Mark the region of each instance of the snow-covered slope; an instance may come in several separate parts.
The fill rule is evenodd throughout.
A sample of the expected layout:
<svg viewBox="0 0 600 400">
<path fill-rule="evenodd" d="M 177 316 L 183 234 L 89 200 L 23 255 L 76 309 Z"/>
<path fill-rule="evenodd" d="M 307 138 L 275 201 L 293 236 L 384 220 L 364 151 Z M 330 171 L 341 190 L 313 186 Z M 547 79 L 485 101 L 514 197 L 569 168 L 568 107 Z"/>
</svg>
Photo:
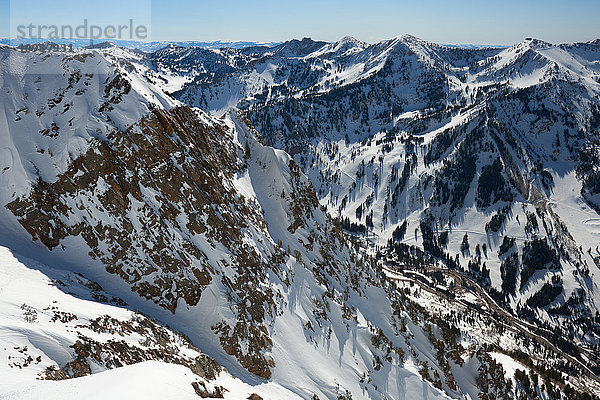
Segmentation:
<svg viewBox="0 0 600 400">
<path fill-rule="evenodd" d="M 380 249 L 388 263 L 403 266 L 443 265 L 458 269 L 484 287 L 507 311 L 549 330 L 548 337 L 567 337 L 582 348 L 574 353 L 592 351 L 598 361 L 600 260 L 597 224 L 600 193 L 598 139 L 600 124 L 600 48 L 597 42 L 555 45 L 530 38 L 505 49 L 460 49 L 432 44 L 407 35 L 370 45 L 348 38 L 320 47 L 307 55 L 297 56 L 262 53 L 224 73 L 208 74 L 204 80 L 184 85 L 174 96 L 185 102 L 201 106 L 217 114 L 234 105 L 243 108 L 269 144 L 288 150 L 305 170 L 316 189 L 320 202 L 350 230 L 370 240 L 375 251 Z"/>
<path fill-rule="evenodd" d="M 180 103 L 170 98 L 140 75 L 134 66 L 135 58 L 119 58 L 120 62 L 95 50 L 77 52 L 73 54 L 49 53 L 42 56 L 32 53 L 22 53 L 13 48 L 8 47 L 0 49 L 1 83 L 0 102 L 0 164 L 0 185 L 5 189 L 0 192 L 0 203 L 5 204 L 27 193 L 32 183 L 39 179 L 53 183 L 59 173 L 64 172 L 72 160 L 87 150 L 92 138 L 103 139 L 112 129 L 123 129 L 146 114 L 154 107 L 169 108 Z M 10 225 L 10 218 L 4 217 L 0 219 L 0 235 L 5 243 L 11 240 L 15 227 Z M 123 54 L 134 55 L 126 50 L 117 49 Z M 0 215 L 8 211 L 2 206 Z"/>
<path fill-rule="evenodd" d="M 145 347 L 124 365 L 152 359 L 177 364 L 172 353 L 213 358 L 221 375 L 203 378 L 209 392 L 222 385 L 233 397 L 253 391 L 263 398 L 468 398 L 490 396 L 507 399 L 532 390 L 547 399 L 553 393 L 598 392 L 598 380 L 581 359 L 556 347 L 535 330 L 524 335 L 515 321 L 507 327 L 493 301 L 470 285 L 499 286 L 467 271 L 468 284 L 453 276 L 454 288 L 470 292 L 457 294 L 428 290 L 426 274 L 418 279 L 390 268 L 392 262 L 418 266 L 421 273 L 434 274 L 446 288 L 450 283 L 435 266 L 451 261 L 439 248 L 441 231 L 450 223 L 449 253 L 455 249 L 460 229 L 481 232 L 481 222 L 507 194 L 494 188 L 476 195 L 489 203 L 483 211 L 475 195 L 477 183 L 462 181 L 463 159 L 487 148 L 472 164 L 482 173 L 488 156 L 500 153 L 504 180 L 512 179 L 509 191 L 531 211 L 541 201 L 534 181 L 519 179 L 518 171 L 534 163 L 491 141 L 499 134 L 498 109 L 477 97 L 468 99 L 467 84 L 484 88 L 485 66 L 465 67 L 502 53 L 499 49 L 453 50 L 405 36 L 371 46 L 348 38 L 334 44 L 295 40 L 274 48 L 211 51 L 170 47 L 150 55 L 113 46 L 79 50 L 72 54 L 23 54 L 4 47 L 2 91 L 5 114 L 1 133 L 8 141 L 1 185 L 0 244 L 39 262 L 41 274 L 66 277 L 33 304 L 23 307 L 19 291 L 5 291 L 6 326 L 18 326 L 19 340 L 46 354 L 44 344 L 33 345 L 36 337 L 58 337 L 43 367 L 53 363 L 57 378 L 74 377 L 73 364 L 82 375 L 100 371 L 99 376 L 66 383 L 7 388 L 7 396 L 85 390 L 84 386 L 123 381 L 145 370 L 164 371 L 180 389 L 201 381 L 183 369 L 152 362 L 115 371 L 103 371 L 120 365 L 71 342 L 88 331 L 101 312 L 123 323 L 129 319 L 146 320 L 129 310 L 139 310 L 190 338 L 185 340 L 165 328 L 161 341 L 171 350 L 163 357 L 143 357 L 159 325 L 137 338 L 136 322 L 126 323 L 125 344 Z M 366 252 L 360 238 L 346 235 L 330 215 L 368 222 L 370 238 L 381 250 L 403 220 L 419 230 L 413 243 L 391 243 L 377 260 Z M 553 231 L 551 247 L 574 247 L 548 200 L 545 223 L 538 222 L 539 237 L 520 235 L 519 254 L 547 249 L 541 242 Z M 85 321 L 79 329 L 69 317 L 52 326 L 46 298 L 63 296 L 64 310 Z M 123 309 L 101 304 L 86 308 L 69 294 L 75 288 L 94 300 L 112 299 Z M 6 255 L 19 278 L 32 282 L 47 279 Z M 89 346 L 114 340 L 121 329 L 101 326 Z M 595 291 L 592 280 L 580 303 L 590 309 Z M 534 290 L 527 286 L 506 303 L 509 309 Z M 571 294 L 585 282 L 563 278 L 565 293 Z M 93 280 L 104 289 L 98 299 L 84 290 Z M 495 89 L 489 101 L 518 101 L 501 95 Z M 294 156 L 265 144 L 265 140 L 294 152 Z M 156 380 L 156 394 L 165 393 L 164 380 Z M 488 252 L 496 252 L 501 243 L 491 239 Z M 594 336 L 577 334 L 576 338 L 593 344 Z M 265 139 L 252 127 L 251 118 L 263 129 Z M 397 180 L 404 182 L 390 207 Z M 208 106 L 212 114 L 182 104 Z M 442 185 L 454 181 L 463 185 L 460 190 Z M 523 378 L 518 360 L 532 373 Z M 509 245 L 498 261 L 516 251 Z M 40 325 L 30 325 L 30 315 L 37 315 Z M 445 135 L 460 146 L 453 152 Z M 557 284 L 554 271 L 543 278 Z M 414 237 L 395 233 L 398 242 Z M 593 181 L 588 188 L 590 199 L 595 195 Z M 461 265 L 475 257 L 463 255 Z M 576 211 L 591 216 L 591 208 Z M 181 348 L 168 347 L 180 339 Z M 569 268 L 580 269 L 571 258 Z M 569 250 L 571 257 L 586 255 Z"/>
<path fill-rule="evenodd" d="M 216 397 L 221 394 L 227 399 L 246 398 L 255 392 L 265 399 L 296 398 L 292 393 L 273 383 L 254 387 L 234 378 L 214 361 L 194 347 L 185 336 L 174 332 L 138 313 L 129 311 L 123 301 L 109 296 L 98 284 L 72 272 L 53 268 L 11 252 L 6 247 L 0 247 L 0 334 L 1 364 L 0 399 L 36 399 L 45 398 L 78 399 L 109 398 L 162 399 L 166 398 L 197 399 L 201 396 Z"/>
</svg>

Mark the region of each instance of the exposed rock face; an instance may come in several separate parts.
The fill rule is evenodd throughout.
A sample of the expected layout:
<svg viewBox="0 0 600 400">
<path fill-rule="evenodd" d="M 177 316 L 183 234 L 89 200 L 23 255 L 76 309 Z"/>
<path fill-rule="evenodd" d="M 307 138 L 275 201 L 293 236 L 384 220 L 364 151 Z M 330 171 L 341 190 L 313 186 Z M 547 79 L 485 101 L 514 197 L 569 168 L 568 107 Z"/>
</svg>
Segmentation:
<svg viewBox="0 0 600 400">
<path fill-rule="evenodd" d="M 71 347 L 75 358 L 58 369 L 53 365 L 46 368 L 44 379 L 59 380 L 90 375 L 92 371 L 90 365 L 92 363 L 111 369 L 150 360 L 156 360 L 186 366 L 195 374 L 202 378 L 209 380 L 215 379 L 223 369 L 216 361 L 199 351 L 183 336 L 173 332 L 146 317 L 135 315 L 128 321 L 123 321 L 106 315 L 84 324 L 78 324 L 73 327 L 79 338 Z M 121 338 L 127 337 L 136 334 L 145 339 L 137 345 L 129 343 Z M 191 356 L 182 352 L 181 348 L 187 349 L 198 356 Z M 97 334 L 88 336 L 92 332 Z"/>
<path fill-rule="evenodd" d="M 94 139 L 89 149 L 71 163 L 67 170 L 51 183 L 38 179 L 30 194 L 6 205 L 35 240 L 39 240 L 50 249 L 65 248 L 66 239 L 85 241 L 91 257 L 102 262 L 108 272 L 119 276 L 139 295 L 174 313 L 180 300 L 189 306 L 197 305 L 204 289 L 216 279 L 230 302 L 234 318 L 221 320 L 211 326 L 226 353 L 236 357 L 242 366 L 252 373 L 269 379 L 274 362 L 268 354 L 272 341 L 267 325 L 280 311 L 284 296 L 277 287 L 290 286 L 289 253 L 270 236 L 259 204 L 237 193 L 233 183 L 234 175 L 246 171 L 249 161 L 264 169 L 276 159 L 249 160 L 237 156 L 243 152 L 234 142 L 231 129 L 222 124 L 201 122 L 199 114 L 186 106 L 168 111 L 156 110 L 123 132 L 114 129 L 104 141 Z M 296 259 L 309 254 L 306 262 L 313 266 L 318 281 L 327 288 L 327 295 L 320 300 L 315 315 L 327 319 L 328 299 L 338 299 L 333 283 L 347 285 L 346 273 L 353 277 L 348 282 L 358 291 L 362 268 L 352 267 L 354 256 L 344 262 L 342 270 L 334 255 L 344 249 L 345 240 L 319 207 L 317 198 L 308 180 L 293 160 L 275 168 L 286 168 L 289 181 L 282 188 L 281 207 L 289 222 L 282 221 L 290 235 L 282 239 L 297 241 Z M 89 374 L 85 361 L 99 348 L 90 338 L 82 338 L 75 352 L 82 355 L 63 369 L 67 377 Z M 227 250 L 229 260 L 209 261 L 210 254 L 219 246 Z M 142 360 L 135 350 L 111 343 L 132 360 Z M 269 243 L 266 251 L 248 243 L 250 239 Z M 254 141 L 252 153 L 259 157 L 263 145 Z M 349 308 L 348 319 L 354 314 Z M 269 283 L 274 277 L 278 284 Z"/>
<path fill-rule="evenodd" d="M 216 332 L 234 341 L 223 340 L 223 347 L 230 354 L 237 356 L 245 367 L 257 375 L 269 377 L 269 361 L 259 354 L 271 345 L 266 328 L 260 324 L 267 314 L 274 314 L 273 294 L 268 287 L 264 293 L 259 289 L 267 268 L 277 268 L 277 264 L 270 265 L 243 241 L 239 231 L 251 225 L 256 229 L 267 229 L 257 207 L 238 195 L 231 185 L 231 178 L 241 167 L 230 132 L 223 126 L 202 123 L 194 111 L 186 106 L 169 111 L 156 110 L 124 132 L 116 130 L 109 134 L 106 141 L 94 140 L 88 151 L 73 161 L 66 172 L 53 183 L 38 180 L 30 196 L 18 199 L 6 205 L 30 234 L 50 249 L 57 247 L 67 237 L 79 237 L 88 245 L 90 257 L 101 260 L 108 272 L 119 275 L 139 295 L 158 304 L 174 313 L 180 298 L 189 306 L 197 305 L 203 289 L 217 276 L 228 289 L 243 298 L 251 299 L 249 313 L 240 312 L 239 323 L 230 334 L 226 323 L 214 327 Z M 206 253 L 217 246 L 223 246 L 236 256 L 232 260 L 239 273 L 234 280 L 222 275 L 208 262 Z M 240 336 L 252 338 L 248 351 L 244 353 L 239 342 Z M 259 325 L 249 324 L 248 318 Z"/>
<path fill-rule="evenodd" d="M 224 369 L 211 358 L 201 353 L 184 336 L 176 334 L 146 317 L 135 315 L 128 321 L 122 321 L 106 315 L 93 320 L 90 324 L 75 325 L 79 339 L 71 347 L 75 356 L 73 360 L 69 362 L 58 370 L 51 366 L 46 369 L 45 379 L 57 380 L 85 376 L 91 374 L 90 362 L 110 369 L 150 360 L 157 360 L 186 366 L 195 374 L 204 379 L 213 380 Z M 129 336 L 137 333 L 145 340 L 137 346 L 116 338 Z M 93 339 L 82 332 L 91 331 L 101 338 L 112 337 L 107 340 Z M 194 357 L 184 354 L 179 346 L 189 349 L 199 355 Z"/>
<path fill-rule="evenodd" d="M 225 389 L 219 386 L 214 389 L 214 391 L 210 391 L 203 382 L 193 382 L 192 385 L 196 394 L 202 398 L 224 398 L 223 393 Z"/>
<path fill-rule="evenodd" d="M 189 108 L 179 108 L 170 112 L 156 111 L 125 132 L 113 131 L 106 141 L 96 141 L 85 154 L 75 159 L 67 171 L 55 182 L 51 184 L 39 179 L 30 197 L 16 200 L 7 205 L 34 239 L 38 239 L 50 249 L 59 245 L 61 240 L 69 236 L 81 236 L 89 246 L 92 257 L 101 259 L 109 272 L 117 274 L 132 285 L 133 290 L 174 312 L 178 298 L 183 298 L 188 305 L 196 305 L 203 287 L 211 281 L 211 268 L 205 261 L 205 256 L 189 237 L 195 234 L 202 234 L 229 247 L 236 238 L 232 231 L 236 223 L 241 223 L 233 212 L 224 208 L 221 213 L 211 212 L 211 208 L 231 204 L 237 205 L 246 214 L 246 205 L 230 191 L 223 187 L 222 180 L 231 177 L 238 167 L 234 149 L 224 143 L 223 138 L 227 133 L 217 127 L 211 128 L 201 124 Z M 172 244 L 182 241 L 182 249 Z M 87 216 L 77 212 L 84 209 L 88 212 Z M 205 215 L 198 219 L 200 210 Z M 218 165 L 218 173 L 213 173 Z M 103 214 L 109 218 L 99 218 Z"/>
</svg>

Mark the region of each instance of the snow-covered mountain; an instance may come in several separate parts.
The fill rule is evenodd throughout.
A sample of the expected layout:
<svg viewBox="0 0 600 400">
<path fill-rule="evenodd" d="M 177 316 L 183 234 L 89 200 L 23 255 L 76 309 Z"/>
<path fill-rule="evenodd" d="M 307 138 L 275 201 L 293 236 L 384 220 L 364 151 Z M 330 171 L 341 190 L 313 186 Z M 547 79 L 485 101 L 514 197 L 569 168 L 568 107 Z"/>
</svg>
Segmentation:
<svg viewBox="0 0 600 400">
<path fill-rule="evenodd" d="M 242 107 L 269 144 L 287 149 L 307 172 L 323 204 L 349 228 L 366 236 L 390 264 L 403 266 L 433 264 L 459 268 L 479 282 L 507 310 L 553 332 L 547 338 L 567 337 L 596 354 L 598 347 L 598 280 L 600 231 L 596 230 L 598 217 L 598 126 L 600 49 L 597 42 L 554 45 L 530 38 L 509 48 L 459 49 L 427 43 L 411 36 L 404 36 L 370 46 L 348 37 L 307 54 L 282 58 L 270 53 L 257 54 L 251 62 L 226 73 L 207 74 L 205 80 L 188 83 L 174 96 L 218 114 L 231 105 Z"/>
<path fill-rule="evenodd" d="M 171 381 L 181 397 L 357 399 L 409 398 L 573 398 L 600 393 L 597 358 L 598 262 L 592 250 L 598 206 L 598 44 L 556 46 L 529 40 L 507 49 L 455 49 L 404 36 L 372 45 L 347 37 L 336 43 L 295 40 L 277 46 L 211 50 L 170 45 L 151 54 L 107 44 L 69 53 L 23 53 L 7 46 L 1 47 L 0 182 L 1 343 L 3 368 L 12 377 L 0 386 L 0 397 L 87 396 L 93 389 L 130 381 L 136 397 L 165 397 Z M 158 376 L 149 387 L 135 376 Z"/>
</svg>

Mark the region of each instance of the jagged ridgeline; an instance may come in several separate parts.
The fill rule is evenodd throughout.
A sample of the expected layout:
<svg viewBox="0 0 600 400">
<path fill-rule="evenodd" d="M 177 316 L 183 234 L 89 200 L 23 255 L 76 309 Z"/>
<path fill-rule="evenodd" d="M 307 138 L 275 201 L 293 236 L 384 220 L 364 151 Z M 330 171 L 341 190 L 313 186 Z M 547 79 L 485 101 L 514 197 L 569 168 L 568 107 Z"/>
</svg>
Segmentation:
<svg viewBox="0 0 600 400">
<path fill-rule="evenodd" d="M 321 201 L 348 232 L 368 237 L 381 251 L 386 262 L 418 268 L 427 265 L 441 265 L 460 270 L 480 284 L 506 310 L 552 332 L 549 337 L 568 337 L 597 353 L 600 336 L 598 289 L 600 274 L 598 195 L 598 142 L 600 114 L 600 48 L 598 42 L 557 45 L 529 39 L 508 48 L 465 50 L 436 45 L 407 35 L 372 45 L 348 38 L 304 52 L 307 42 L 289 42 L 283 55 L 281 49 L 239 52 L 230 72 L 218 71 L 183 86 L 174 97 L 213 111 L 233 103 L 245 110 L 268 144 L 287 149 L 308 174 Z M 164 61 L 164 54 L 153 55 L 163 70 L 178 70 Z M 504 243 L 515 243 L 509 250 L 501 249 Z M 563 350 L 574 351 L 566 343 Z M 289 53 L 296 45 L 298 53 Z"/>
<path fill-rule="evenodd" d="M 302 40 L 277 46 L 215 51 L 169 47 L 150 54 L 107 45 L 78 51 L 73 55 L 20 53 L 9 47 L 0 48 L 5 73 L 2 80 L 3 171 L 0 179 L 2 244 L 37 260 L 40 273 L 56 276 L 49 264 L 69 271 L 49 283 L 64 291 L 60 311 L 40 300 L 18 306 L 28 329 L 5 328 L 26 343 L 40 354 L 40 362 L 27 364 L 48 379 L 65 379 L 154 359 L 182 366 L 198 378 L 186 384 L 194 396 L 236 398 L 519 398 L 586 398 L 600 391 L 593 358 L 596 350 L 593 253 L 584 248 L 553 194 L 575 182 L 589 203 L 596 198 L 592 174 L 579 160 L 594 160 L 592 112 L 558 114 L 558 100 L 539 102 L 536 97 L 555 89 L 556 84 L 529 94 L 528 87 L 515 88 L 490 70 L 508 68 L 501 49 L 463 50 L 428 44 L 410 36 L 370 45 L 348 38 L 333 44 Z M 582 98 L 560 97 L 562 109 L 587 110 L 595 86 L 564 78 L 561 68 L 548 75 Z M 33 338 L 46 333 L 44 322 L 78 333 L 61 341 L 59 358 Z M 448 286 L 439 266 L 450 267 L 455 280 L 480 300 L 461 301 L 425 282 Z M 73 305 L 80 291 L 91 300 L 113 304 L 89 315 Z M 509 313 L 504 319 L 474 301 L 492 305 L 489 296 Z M 527 43 L 508 50 L 521 54 L 546 45 Z M 138 313 L 124 314 L 115 306 L 143 310 L 153 321 Z M 528 334 L 511 317 L 532 320 Z M 563 335 L 558 323 L 575 325 L 570 337 Z M 546 129 L 561 147 L 546 143 Z M 412 270 L 410 279 L 392 265 Z M 13 270 L 27 271 L 27 262 Z"/>
</svg>

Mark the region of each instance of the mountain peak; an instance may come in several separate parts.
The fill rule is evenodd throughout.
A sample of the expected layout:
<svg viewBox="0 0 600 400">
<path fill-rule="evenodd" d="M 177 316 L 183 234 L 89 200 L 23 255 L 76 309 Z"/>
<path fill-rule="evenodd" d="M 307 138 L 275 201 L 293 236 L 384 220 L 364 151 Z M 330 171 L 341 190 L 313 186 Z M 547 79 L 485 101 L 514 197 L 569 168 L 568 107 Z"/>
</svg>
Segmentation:
<svg viewBox="0 0 600 400">
<path fill-rule="evenodd" d="M 117 47 L 117 45 L 112 42 L 108 41 L 106 41 L 99 43 L 90 45 L 85 47 L 87 49 L 104 49 L 108 48 Z"/>
<path fill-rule="evenodd" d="M 417 44 L 421 45 L 425 44 L 429 44 L 429 42 L 410 34 L 403 34 L 395 36 L 386 42 L 390 43 L 402 43 L 408 46 Z"/>
<path fill-rule="evenodd" d="M 424 42 L 424 40 L 413 35 L 409 34 L 403 34 L 395 37 L 396 38 L 397 38 L 404 41 L 415 41 Z"/>
<path fill-rule="evenodd" d="M 350 36 L 345 36 L 340 40 L 332 44 L 334 49 L 339 50 L 339 49 L 343 49 L 344 51 L 354 47 L 359 47 L 361 48 L 366 47 L 366 43 L 355 38 Z"/>
<path fill-rule="evenodd" d="M 363 42 L 351 36 L 345 36 L 336 43 L 347 43 L 362 44 Z"/>
<path fill-rule="evenodd" d="M 301 40 L 293 39 L 283 43 L 275 48 L 275 52 L 281 55 L 288 57 L 302 57 L 306 55 L 311 53 L 327 44 L 326 42 L 320 41 L 316 41 L 309 37 L 305 37 Z"/>
<path fill-rule="evenodd" d="M 553 44 L 539 39 L 528 37 L 525 40 L 517 44 L 516 46 L 527 46 L 531 48 L 537 49 L 541 49 L 555 46 Z"/>
</svg>

